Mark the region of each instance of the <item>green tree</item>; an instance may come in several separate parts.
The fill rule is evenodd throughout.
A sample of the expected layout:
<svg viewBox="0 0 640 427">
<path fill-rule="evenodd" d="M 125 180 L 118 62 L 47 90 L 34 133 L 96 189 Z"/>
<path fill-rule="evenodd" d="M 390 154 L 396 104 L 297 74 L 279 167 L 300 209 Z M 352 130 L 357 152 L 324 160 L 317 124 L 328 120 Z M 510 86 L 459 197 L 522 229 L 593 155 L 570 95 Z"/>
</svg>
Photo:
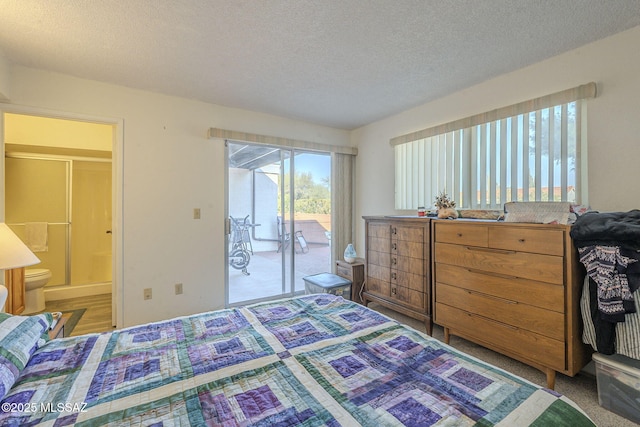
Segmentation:
<svg viewBox="0 0 640 427">
<path fill-rule="evenodd" d="M 321 213 L 323 214 L 330 213 L 330 190 L 327 179 L 323 179 L 321 183 L 315 182 L 310 172 L 297 172 L 294 177 L 294 195 L 295 211 L 303 213 Z M 289 175 L 285 174 L 284 178 L 285 200 L 285 210 L 288 210 L 290 199 L 290 182 Z M 278 212 L 280 213 L 281 206 L 280 199 L 280 194 L 278 194 Z"/>
</svg>

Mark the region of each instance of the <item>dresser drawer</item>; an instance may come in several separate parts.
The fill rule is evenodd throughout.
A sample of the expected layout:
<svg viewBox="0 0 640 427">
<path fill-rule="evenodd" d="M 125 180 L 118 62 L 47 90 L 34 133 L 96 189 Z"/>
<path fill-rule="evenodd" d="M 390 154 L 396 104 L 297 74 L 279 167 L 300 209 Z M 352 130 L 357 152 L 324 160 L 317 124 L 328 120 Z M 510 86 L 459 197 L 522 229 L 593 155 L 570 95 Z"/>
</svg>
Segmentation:
<svg viewBox="0 0 640 427">
<path fill-rule="evenodd" d="M 368 264 L 368 277 L 380 280 L 386 282 L 390 282 L 391 275 L 391 271 L 388 267 L 384 267 L 372 264 Z"/>
<path fill-rule="evenodd" d="M 453 221 L 454 222 L 435 222 L 435 241 L 438 242 L 458 244 L 470 246 L 488 247 L 488 241 L 489 226 L 475 223 L 465 223 Z"/>
<path fill-rule="evenodd" d="M 367 232 L 369 237 L 375 237 L 387 240 L 390 240 L 391 234 L 391 229 L 390 224 L 386 223 L 369 223 L 367 228 Z"/>
<path fill-rule="evenodd" d="M 367 250 L 367 261 L 368 265 L 375 265 L 388 268 L 391 266 L 391 258 L 389 253 L 381 252 L 373 250 Z"/>
<path fill-rule="evenodd" d="M 426 301 L 424 293 L 401 286 L 391 285 L 390 289 L 391 299 L 396 301 L 399 304 L 411 307 L 411 308 L 420 310 L 424 310 L 426 306 L 425 303 Z"/>
<path fill-rule="evenodd" d="M 425 269 L 427 266 L 424 260 L 419 258 L 403 257 L 391 256 L 391 268 L 395 269 L 409 273 L 420 275 L 424 275 Z"/>
<path fill-rule="evenodd" d="M 565 346 L 564 342 L 511 326 L 436 302 L 435 309 L 437 323 L 452 329 L 464 337 L 470 338 L 477 342 L 496 347 L 561 372 L 565 369 Z"/>
<path fill-rule="evenodd" d="M 425 292 L 425 285 L 426 283 L 424 275 L 410 273 L 399 270 L 391 270 L 391 284 L 400 286 L 404 287 L 421 292 Z"/>
<path fill-rule="evenodd" d="M 391 238 L 369 237 L 368 240 L 368 249 L 374 251 L 386 253 L 389 253 L 391 249 Z"/>
<path fill-rule="evenodd" d="M 560 256 L 564 256 L 564 231 L 549 229 L 544 230 L 519 227 L 495 226 L 489 228 L 489 247 L 493 248 L 519 251 Z"/>
<path fill-rule="evenodd" d="M 350 280 L 353 281 L 352 267 L 346 267 L 342 266 L 339 264 L 337 264 L 336 271 L 338 275 L 342 277 Z"/>
<path fill-rule="evenodd" d="M 452 285 L 469 290 L 508 299 L 564 314 L 565 307 L 564 300 L 565 286 L 514 277 L 451 265 L 438 263 L 435 267 L 435 282 Z"/>
<path fill-rule="evenodd" d="M 374 278 L 370 276 L 367 280 L 365 287 L 367 292 L 388 298 L 391 294 L 391 287 L 389 282 Z"/>
<path fill-rule="evenodd" d="M 391 232 L 392 238 L 398 240 L 402 241 L 415 242 L 424 242 L 425 234 L 424 236 L 425 230 L 423 227 L 416 227 L 397 225 L 392 225 L 391 228 Z"/>
<path fill-rule="evenodd" d="M 515 327 L 549 337 L 559 341 L 564 341 L 564 314 L 521 303 L 517 301 L 480 293 L 440 283 L 436 283 L 436 302 L 444 304 Z"/>
<path fill-rule="evenodd" d="M 456 245 L 445 243 L 436 243 L 434 256 L 437 263 L 443 263 L 465 267 L 470 269 L 496 273 L 504 275 L 517 277 L 562 285 L 564 281 L 564 261 L 562 257 L 538 254 Z"/>
<path fill-rule="evenodd" d="M 400 257 L 410 257 L 415 258 L 424 259 L 424 243 L 422 242 L 405 241 L 399 240 L 393 240 L 391 244 L 391 253 Z"/>
</svg>

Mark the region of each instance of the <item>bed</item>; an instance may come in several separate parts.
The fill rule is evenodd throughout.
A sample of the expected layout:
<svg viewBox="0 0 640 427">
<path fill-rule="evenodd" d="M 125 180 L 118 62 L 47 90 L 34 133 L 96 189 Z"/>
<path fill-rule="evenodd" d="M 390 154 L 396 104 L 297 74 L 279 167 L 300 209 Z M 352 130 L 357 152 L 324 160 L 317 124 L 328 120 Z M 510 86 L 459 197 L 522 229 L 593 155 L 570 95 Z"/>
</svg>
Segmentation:
<svg viewBox="0 0 640 427">
<path fill-rule="evenodd" d="M 42 335 L 47 329 L 47 316 L 6 316 L 0 327 L 3 347 L 16 340 L 4 323 L 13 321 L 13 331 L 21 328 L 22 346 L 34 345 L 21 357 L 9 357 L 5 347 L 0 355 L 3 365 L 16 361 L 14 384 L 6 388 L 1 403 L 0 426 L 132 425 L 139 426 L 356 426 L 505 425 L 594 426 L 587 416 L 569 399 L 467 355 L 365 307 L 328 294 L 316 294 L 172 319 L 105 333 L 58 339 L 43 343 Z"/>
</svg>

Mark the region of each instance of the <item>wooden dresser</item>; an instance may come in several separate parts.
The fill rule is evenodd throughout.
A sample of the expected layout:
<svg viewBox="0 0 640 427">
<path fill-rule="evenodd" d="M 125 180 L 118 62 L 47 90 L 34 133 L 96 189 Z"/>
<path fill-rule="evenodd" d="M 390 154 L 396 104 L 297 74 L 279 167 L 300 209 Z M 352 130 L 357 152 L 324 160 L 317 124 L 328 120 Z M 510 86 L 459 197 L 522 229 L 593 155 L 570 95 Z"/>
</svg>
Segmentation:
<svg viewBox="0 0 640 427">
<path fill-rule="evenodd" d="M 432 224 L 433 252 L 434 322 L 443 326 L 447 344 L 451 334 L 470 340 L 533 366 L 546 373 L 548 388 L 554 389 L 556 371 L 573 376 L 589 361 L 590 355 L 581 341 L 581 320 L 579 306 L 580 291 L 584 274 L 569 235 L 570 226 L 463 220 L 433 220 Z"/>
<path fill-rule="evenodd" d="M 366 271 L 366 278 L 363 296 L 365 306 L 372 301 L 411 317 L 425 322 L 427 332 L 430 336 L 432 332 L 430 279 L 430 219 L 414 217 L 401 218 L 395 217 L 363 217 L 365 221 Z"/>
</svg>

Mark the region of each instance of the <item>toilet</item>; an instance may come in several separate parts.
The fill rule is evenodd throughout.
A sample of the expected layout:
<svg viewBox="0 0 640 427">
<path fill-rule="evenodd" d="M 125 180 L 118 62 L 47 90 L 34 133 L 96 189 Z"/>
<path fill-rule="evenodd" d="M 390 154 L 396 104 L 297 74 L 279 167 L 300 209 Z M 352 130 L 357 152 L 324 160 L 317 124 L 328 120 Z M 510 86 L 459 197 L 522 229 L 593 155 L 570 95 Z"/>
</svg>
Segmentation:
<svg viewBox="0 0 640 427">
<path fill-rule="evenodd" d="M 47 269 L 25 269 L 25 287 L 26 291 L 25 300 L 25 309 L 22 314 L 29 314 L 45 310 L 44 287 L 51 277 L 51 272 Z"/>
</svg>

